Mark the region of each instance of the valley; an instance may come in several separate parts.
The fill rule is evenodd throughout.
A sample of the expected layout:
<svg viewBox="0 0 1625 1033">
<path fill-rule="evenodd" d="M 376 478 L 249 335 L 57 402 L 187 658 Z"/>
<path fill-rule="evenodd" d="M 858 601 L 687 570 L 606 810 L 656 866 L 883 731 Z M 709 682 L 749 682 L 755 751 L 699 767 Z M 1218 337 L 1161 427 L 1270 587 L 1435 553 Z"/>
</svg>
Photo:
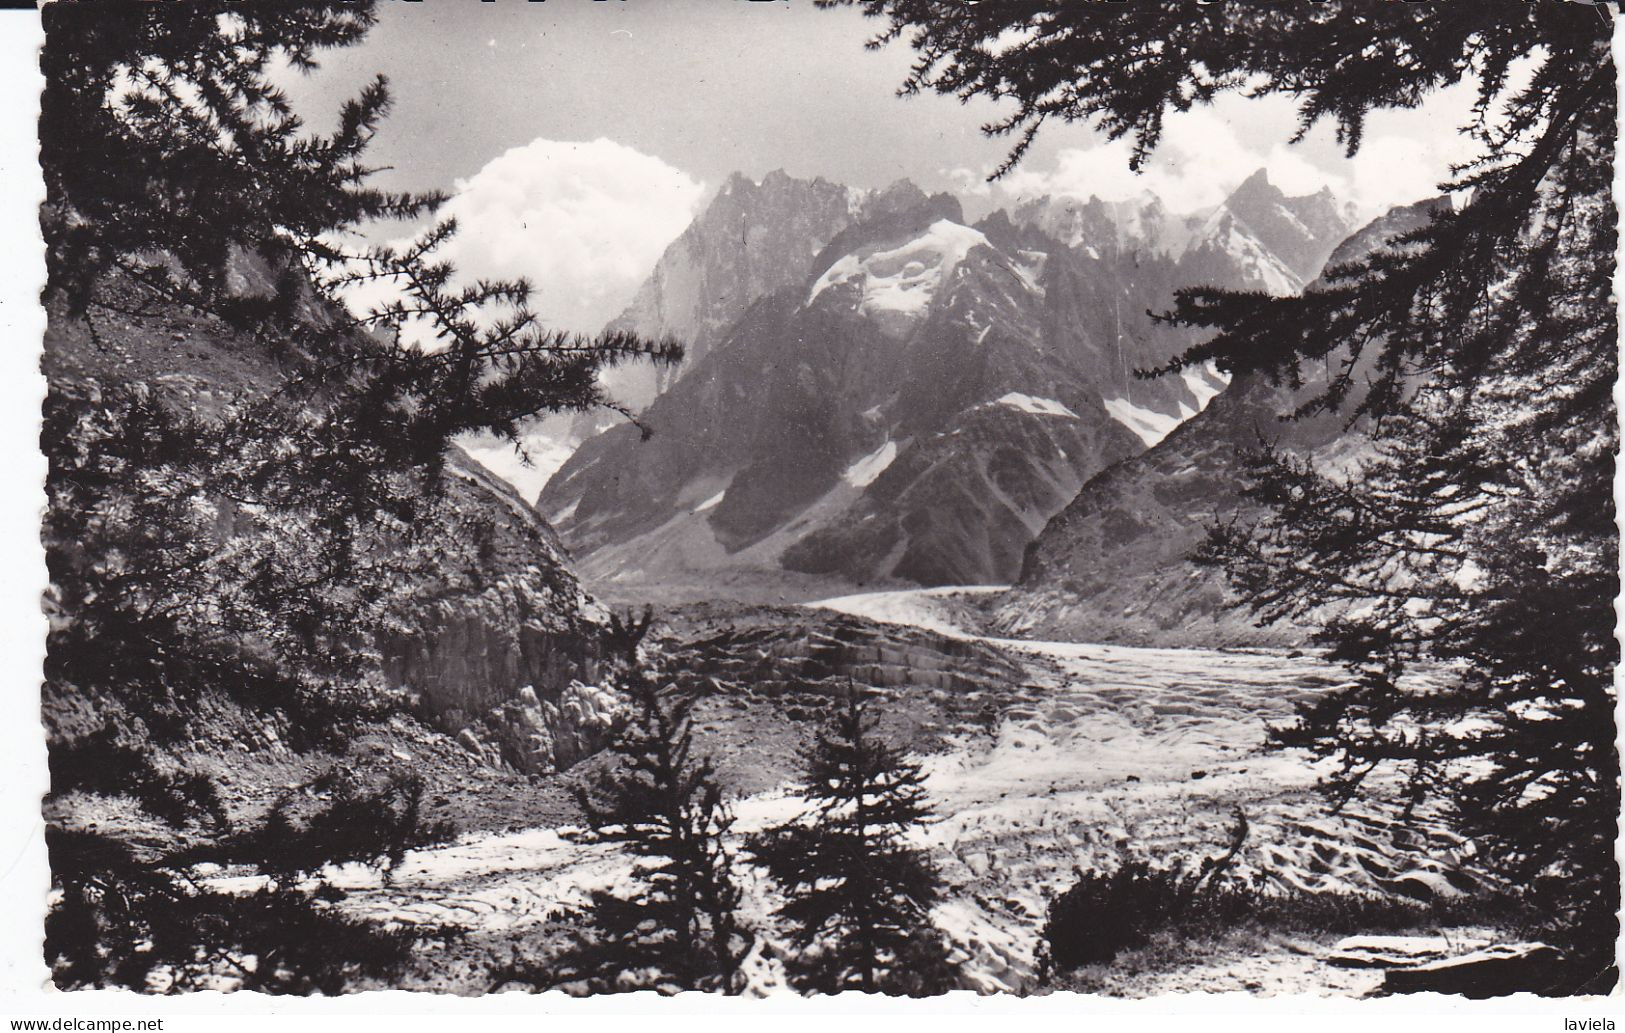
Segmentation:
<svg viewBox="0 0 1625 1033">
<path fill-rule="evenodd" d="M 1303 628 L 1257 625 L 1190 556 L 1206 526 L 1239 510 L 1237 456 L 1295 400 L 1291 389 L 1203 366 L 1149 381 L 1133 375 L 1177 349 L 1183 338 L 1147 318 L 1191 264 L 1261 291 L 1298 291 L 1330 256 L 1367 253 L 1426 214 L 1402 209 L 1338 244 L 1346 225 L 1329 195 L 1289 198 L 1255 175 L 1219 210 L 1173 223 L 1153 199 L 1113 206 L 1048 199 L 965 226 L 957 200 L 902 184 L 870 194 L 775 174 L 758 182 L 736 176 L 669 253 L 618 327 L 696 341 L 682 367 L 650 380 L 625 380 L 649 429 L 581 416 L 552 445 L 572 454 L 533 500 L 481 449 L 447 452 L 438 497 L 449 536 L 422 546 L 378 644 L 376 681 L 391 701 L 344 744 L 313 747 L 228 705 L 174 761 L 217 782 L 231 820 L 252 825 L 286 804 L 324 806 L 334 770 L 422 783 L 421 816 L 456 829 L 454 841 L 406 850 L 392 867 L 332 865 L 320 874 L 339 914 L 425 934 L 408 971 L 386 985 L 468 994 L 501 987 L 513 958 L 549 959 L 577 932 L 595 891 L 627 892 L 634 867 L 625 850 L 581 838 L 578 793 L 616 771 L 611 745 L 626 722 L 625 665 L 612 654 L 613 617 L 651 608 L 655 618 L 636 664 L 693 702 L 693 755 L 708 757 L 735 823 L 723 845 L 740 858 L 747 838 L 806 810 L 792 789 L 806 751 L 846 694 L 859 689 L 884 740 L 919 760 L 935 818 L 906 833 L 942 875 L 944 893 L 929 917 L 945 935 L 958 986 L 985 993 L 1071 988 L 1132 995 L 1194 989 L 1367 994 L 1383 985 L 1379 968 L 1332 964 L 1344 934 L 1386 931 L 1479 942 L 1508 938 L 1473 910 L 1493 889 L 1470 873 L 1472 852 L 1429 807 L 1404 815 L 1360 801 L 1333 811 L 1315 787 L 1330 769 L 1299 751 L 1266 748 L 1267 728 L 1348 681 L 1347 671 L 1304 652 Z M 1139 862 L 1198 871 L 1222 858 L 1227 874 L 1264 900 L 1346 909 L 1336 920 L 1274 918 L 1178 932 L 1047 984 L 1041 954 L 1050 903 L 1081 878 Z M 191 411 L 227 406 L 211 386 L 229 379 L 245 397 L 276 379 L 272 359 L 205 318 L 124 316 L 109 346 L 68 320 L 48 338 L 48 365 L 60 390 L 85 393 L 142 373 Z M 763 869 L 741 860 L 739 916 L 755 940 L 742 972 L 752 995 L 787 989 L 792 948 L 774 912 L 785 900 Z M 157 854 L 176 845 L 162 825 L 88 794 L 62 793 L 47 811 L 63 827 L 103 827 Z M 1318 463 L 1351 462 L 1365 438 L 1334 419 L 1292 423 L 1279 440 Z M 243 894 L 265 884 L 251 865 L 204 866 L 211 886 Z M 46 710 L 66 736 L 92 727 L 78 700 L 61 697 Z M 269 270 L 239 255 L 243 289 L 264 291 Z"/>
<path fill-rule="evenodd" d="M 984 994 L 1571 995 L 1614 991 L 1619 923 L 1617 364 L 1614 59 L 1588 4 L 1306 5 L 946 4 L 828 0 L 806 5 L 471 4 L 453 21 L 412 3 L 85 4 L 43 4 L 39 136 L 43 281 L 44 624 L 42 836 L 50 880 L 26 968 L 58 989 L 325 996 L 395 988 L 432 993 Z M 305 83 L 330 51 L 353 48 L 326 86 Z M 830 35 L 767 30 L 805 18 Z"/>
<path fill-rule="evenodd" d="M 649 657 L 661 681 L 693 697 L 694 753 L 710 758 L 735 818 L 729 849 L 806 809 L 791 790 L 801 756 L 849 688 L 861 688 L 883 738 L 921 758 L 936 819 L 908 833 L 942 873 L 946 894 L 930 917 L 947 934 L 961 986 L 981 992 L 1035 993 L 1050 986 L 1132 995 L 1192 990 L 1369 994 L 1383 986 L 1382 966 L 1338 962 L 1346 934 L 1399 933 L 1472 945 L 1509 937 L 1474 908 L 1492 893 L 1435 807 L 1404 813 L 1361 800 L 1333 809 L 1316 786 L 1332 769 L 1303 752 L 1267 747 L 1267 729 L 1349 681 L 1348 671 L 1304 652 L 1305 628 L 1257 624 L 1191 556 L 1208 526 L 1250 511 L 1239 494 L 1241 454 L 1266 436 L 1326 469 L 1359 461 L 1367 439 L 1338 415 L 1281 423 L 1320 382 L 1291 386 L 1199 366 L 1151 380 L 1135 376 L 1191 341 L 1148 315 L 1191 278 L 1274 295 L 1296 294 L 1329 269 L 1426 222 L 1429 205 L 1398 209 L 1357 232 L 1330 192 L 1289 198 L 1258 172 L 1215 209 L 1175 216 L 1153 194 L 1122 202 L 1043 197 L 968 224 L 956 199 L 901 182 L 875 193 L 784 176 L 733 177 L 666 255 L 615 328 L 694 343 L 677 371 L 614 381 L 640 409 L 641 426 L 576 420 L 562 438 L 570 455 L 535 499 L 597 607 L 619 613 L 654 607 Z M 347 912 L 379 921 L 455 930 L 414 976 L 426 988 L 482 993 L 503 952 L 546 958 L 568 940 L 596 891 L 627 893 L 633 865 L 624 852 L 576 836 L 574 791 L 607 775 L 614 762 L 588 746 L 530 769 L 531 822 L 487 819 L 478 794 L 444 788 L 437 798 L 465 832 L 455 843 L 413 852 L 384 881 L 362 869 L 330 872 Z M 1299 901 L 1332 916 L 1264 918 L 1178 932 L 1046 985 L 1041 929 L 1052 901 L 1086 874 L 1141 862 L 1196 871 L 1221 859 L 1228 875 L 1267 901 Z M 790 948 L 772 913 L 784 900 L 761 869 L 741 862 L 742 918 L 757 939 L 745 965 L 749 994 L 785 989 Z M 497 735 L 508 767 L 517 741 L 491 716 L 475 736 Z"/>
<path fill-rule="evenodd" d="M 942 868 L 950 893 L 933 917 L 949 935 L 969 988 L 984 992 L 1037 991 L 1034 955 L 1048 898 L 1067 889 L 1078 871 L 1112 866 L 1129 857 L 1195 862 L 1223 851 L 1238 809 L 1249 822 L 1237 872 L 1277 891 L 1385 896 L 1447 904 L 1479 887 L 1457 864 L 1469 848 L 1431 819 L 1407 822 L 1373 807 L 1351 807 L 1334 816 L 1313 787 L 1319 772 L 1300 753 L 1264 751 L 1264 727 L 1341 680 L 1340 670 L 1309 658 L 1265 650 L 1152 649 L 988 638 L 961 623 L 975 598 L 1001 589 L 899 591 L 844 597 L 793 609 L 689 617 L 687 651 L 713 686 L 695 711 L 695 750 L 718 758 L 741 836 L 792 817 L 805 805 L 786 790 L 795 755 L 829 703 L 814 681 L 774 687 L 770 679 L 731 680 L 717 656 L 779 657 L 785 667 L 820 650 L 777 648 L 807 637 L 845 644 L 827 655 L 833 675 L 868 683 L 887 735 L 923 751 L 939 821 L 912 834 Z M 550 942 L 595 889 L 613 889 L 627 878 L 630 861 L 612 846 L 574 843 L 555 826 L 518 831 L 471 831 L 452 845 L 413 852 L 385 884 L 361 870 L 332 873 L 348 911 L 387 921 L 449 925 L 463 932 L 451 985 L 435 961 L 435 988 L 480 992 L 480 953 L 501 944 Z M 1369 993 L 1381 985 L 1380 971 L 1332 966 L 1334 931 L 1243 929 L 1214 954 L 1134 977 L 1107 974 L 1114 993 L 1247 989 L 1273 993 Z M 776 897 L 761 872 L 745 865 L 743 915 L 762 938 L 747 967 L 753 994 L 783 989 L 782 945 L 768 913 Z M 1495 932 L 1457 918 L 1406 932 L 1481 939 Z M 940 677 L 951 662 L 966 680 L 954 685 Z"/>
</svg>

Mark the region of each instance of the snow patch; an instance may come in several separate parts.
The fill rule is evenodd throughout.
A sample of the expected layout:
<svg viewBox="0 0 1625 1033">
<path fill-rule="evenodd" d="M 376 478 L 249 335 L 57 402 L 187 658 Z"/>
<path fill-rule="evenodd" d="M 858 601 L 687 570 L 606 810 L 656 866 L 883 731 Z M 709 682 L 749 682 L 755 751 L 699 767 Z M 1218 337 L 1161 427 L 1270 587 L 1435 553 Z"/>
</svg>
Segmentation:
<svg viewBox="0 0 1625 1033">
<path fill-rule="evenodd" d="M 723 489 L 693 508 L 692 512 L 697 514 L 713 508 L 722 501 L 727 492 L 727 489 Z"/>
<path fill-rule="evenodd" d="M 1018 254 L 1019 259 L 1012 267 L 1028 291 L 1039 297 L 1044 297 L 1046 293 L 1041 284 L 1042 278 L 1049 256 L 1046 252 L 1022 250 Z"/>
<path fill-rule="evenodd" d="M 1035 415 L 1048 415 L 1068 417 L 1075 419 L 1079 418 L 1075 412 L 1060 402 L 1052 399 L 1040 398 L 1017 392 L 1010 392 L 997 399 L 994 404 L 1002 405 Z"/>
<path fill-rule="evenodd" d="M 1196 398 L 1198 411 L 1205 409 L 1208 403 L 1222 390 L 1222 386 L 1215 386 L 1215 380 L 1221 385 L 1228 385 L 1230 379 L 1229 375 L 1220 373 L 1211 360 L 1198 369 L 1186 368 L 1180 371 L 1180 375 L 1192 395 Z"/>
<path fill-rule="evenodd" d="M 896 442 L 888 440 L 876 451 L 855 461 L 843 474 L 843 479 L 852 486 L 861 488 L 869 485 L 891 464 L 896 457 L 898 450 Z"/>
<path fill-rule="evenodd" d="M 556 526 L 569 520 L 576 512 L 581 500 L 577 498 L 568 505 L 557 511 L 547 518 L 549 523 Z"/>
<path fill-rule="evenodd" d="M 1104 400 L 1104 407 L 1109 415 L 1137 435 L 1149 447 L 1156 445 L 1183 421 L 1178 417 L 1158 412 L 1138 406 L 1123 397 Z"/>
<path fill-rule="evenodd" d="M 864 316 L 887 316 L 882 325 L 895 329 L 905 329 L 925 313 L 938 290 L 944 285 L 971 249 L 988 243 L 986 237 L 978 231 L 944 219 L 933 223 L 922 235 L 897 248 L 861 256 L 854 254 L 844 255 L 818 278 L 805 301 L 809 306 L 825 289 L 857 280 L 862 290 L 857 308 Z"/>
</svg>

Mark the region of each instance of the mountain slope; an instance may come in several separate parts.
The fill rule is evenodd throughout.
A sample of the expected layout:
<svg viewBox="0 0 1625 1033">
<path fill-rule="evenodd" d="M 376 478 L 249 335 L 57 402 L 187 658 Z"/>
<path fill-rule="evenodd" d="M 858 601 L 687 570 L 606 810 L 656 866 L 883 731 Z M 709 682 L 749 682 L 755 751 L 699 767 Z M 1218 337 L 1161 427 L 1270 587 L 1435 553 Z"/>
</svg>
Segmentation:
<svg viewBox="0 0 1625 1033">
<path fill-rule="evenodd" d="M 1043 530 L 1028 552 L 1018 586 L 997 604 L 997 619 L 1006 631 L 1072 640 L 1221 645 L 1302 641 L 1301 629 L 1282 627 L 1259 629 L 1227 597 L 1221 573 L 1195 566 L 1188 558 L 1214 521 L 1248 518 L 1254 509 L 1240 497 L 1242 452 L 1265 440 L 1334 469 L 1358 460 L 1366 439 L 1359 428 L 1349 431 L 1339 413 L 1285 422 L 1280 419 L 1325 385 L 1315 369 L 1305 369 L 1306 384 L 1297 392 L 1256 375 L 1239 377 L 1198 416 L 1183 424 L 1156 447 L 1100 473 Z M 1436 201 L 1393 210 L 1349 238 L 1329 257 L 1328 266 L 1352 260 L 1378 247 L 1389 238 L 1423 224 Z"/>
<path fill-rule="evenodd" d="M 1089 256 L 1160 256 L 1178 263 L 1178 285 L 1219 284 L 1236 289 L 1256 289 L 1278 294 L 1295 294 L 1317 275 L 1334 248 L 1355 228 L 1351 206 L 1339 204 L 1328 188 L 1310 195 L 1290 196 L 1271 183 L 1262 168 L 1239 185 L 1221 204 L 1206 210 L 1182 214 L 1170 212 L 1157 196 L 1147 190 L 1137 197 L 1114 202 L 1068 196 L 1045 196 L 1021 202 L 1009 216 L 1018 225 L 1036 228 Z"/>
<path fill-rule="evenodd" d="M 761 297 L 644 415 L 652 440 L 622 426 L 587 442 L 548 484 L 540 499 L 589 576 L 654 581 L 709 571 L 785 569 L 857 582 L 984 583 L 1014 579 L 1025 546 L 1091 475 L 1153 443 L 1201 408 L 1225 383 L 1209 369 L 1147 382 L 1133 375 L 1183 349 L 1188 338 L 1149 319 L 1184 281 L 1179 258 L 1134 249 L 1070 246 L 1030 220 L 1021 224 L 1001 212 L 968 227 L 956 200 L 898 184 L 864 203 L 855 222 L 835 234 L 799 283 Z M 1256 286 L 1240 262 L 1213 275 L 1222 286 Z"/>
<path fill-rule="evenodd" d="M 862 200 L 856 192 L 819 178 L 805 182 L 776 169 L 757 182 L 739 173 L 732 174 L 708 206 L 667 249 L 626 310 L 605 328 L 636 333 L 652 340 L 671 338 L 684 342 L 687 365 L 697 364 L 755 299 L 803 280 L 821 248 L 852 220 Z M 658 392 L 675 381 L 679 369 L 655 371 L 644 367 L 620 371 L 616 397 L 635 411 L 645 408 Z"/>
<path fill-rule="evenodd" d="M 544 771 L 570 764 L 599 745 L 608 731 L 607 700 L 593 685 L 599 674 L 602 609 L 581 587 L 558 537 L 528 502 L 457 448 L 449 451 L 442 476 L 445 502 L 435 512 L 453 532 L 428 544 L 429 573 L 405 586 L 393 633 L 371 644 L 380 657 L 374 679 L 389 690 L 403 690 L 423 717 L 490 762 L 525 771 Z M 261 397 L 285 381 L 277 359 L 252 339 L 178 307 L 135 306 L 132 292 L 115 278 L 99 290 L 93 325 L 55 305 L 49 313 L 43 364 L 53 397 L 96 409 L 115 388 L 136 385 L 160 405 L 207 416 L 220 413 L 233 402 Z M 253 534 L 257 515 L 221 498 L 198 501 L 215 509 L 218 531 L 226 538 Z M 237 255 L 230 271 L 235 288 L 252 294 L 272 282 L 263 262 Z M 45 713 L 75 714 L 83 701 L 47 698 Z M 375 545 L 381 563 L 387 564 L 401 544 L 381 532 Z"/>
</svg>

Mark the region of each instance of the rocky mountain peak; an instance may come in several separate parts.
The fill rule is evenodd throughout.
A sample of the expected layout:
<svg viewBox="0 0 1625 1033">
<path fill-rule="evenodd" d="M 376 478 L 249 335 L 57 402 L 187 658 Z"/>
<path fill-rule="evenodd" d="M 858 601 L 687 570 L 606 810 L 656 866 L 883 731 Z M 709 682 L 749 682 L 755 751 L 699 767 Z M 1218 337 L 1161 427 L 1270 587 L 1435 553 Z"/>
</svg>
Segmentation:
<svg viewBox="0 0 1625 1033">
<path fill-rule="evenodd" d="M 874 219 L 902 213 L 919 206 L 928 200 L 928 195 L 910 179 L 901 178 L 865 198 L 861 214 L 862 219 Z"/>
<path fill-rule="evenodd" d="M 1266 205 L 1279 203 L 1285 199 L 1283 192 L 1270 181 L 1267 169 L 1261 166 L 1240 183 L 1231 193 L 1224 203 L 1233 210 L 1242 211 L 1257 205 Z"/>
<path fill-rule="evenodd" d="M 1291 272 L 1300 287 L 1317 275 L 1329 254 L 1355 227 L 1347 212 L 1328 188 L 1301 196 L 1289 196 L 1271 182 L 1266 169 L 1260 168 L 1240 184 L 1220 207 L 1210 225 L 1226 217 L 1238 221 L 1240 232 L 1250 237 L 1277 257 Z"/>
<path fill-rule="evenodd" d="M 999 616 L 1005 630 L 1043 637 L 1089 635 L 1101 640 L 1155 644 L 1177 639 L 1221 645 L 1301 642 L 1302 630 L 1284 625 L 1261 630 L 1228 600 L 1221 575 L 1189 559 L 1212 525 L 1255 512 L 1257 505 L 1242 496 L 1242 457 L 1262 439 L 1317 464 L 1343 463 L 1362 454 L 1366 433 L 1362 424 L 1351 429 L 1343 412 L 1284 422 L 1279 418 L 1325 387 L 1313 368 L 1305 368 L 1306 384 L 1295 387 L 1256 373 L 1240 374 L 1211 404 L 1146 451 L 1093 477 L 1061 512 L 1054 516 L 1027 552 L 1018 589 L 1001 602 Z M 1397 208 L 1327 249 L 1326 267 L 1360 259 L 1427 221 L 1434 203 Z M 1288 207 L 1307 200 L 1337 210 L 1329 193 L 1302 198 L 1277 196 L 1270 204 Z M 1242 201 L 1266 198 L 1267 179 L 1256 174 Z M 1227 210 L 1220 214 L 1237 234 L 1244 218 Z"/>
<path fill-rule="evenodd" d="M 687 365 L 698 361 L 755 299 L 806 278 L 811 261 L 825 243 L 852 220 L 848 189 L 820 178 L 804 181 L 776 168 L 757 182 L 739 171 L 730 176 L 709 204 L 668 248 L 630 305 L 606 329 L 631 331 L 651 339 L 674 338 L 685 343 Z M 622 381 L 613 384 L 618 398 L 635 409 L 643 408 L 675 378 L 675 370 L 659 375 L 644 366 L 633 366 L 617 372 Z"/>
</svg>

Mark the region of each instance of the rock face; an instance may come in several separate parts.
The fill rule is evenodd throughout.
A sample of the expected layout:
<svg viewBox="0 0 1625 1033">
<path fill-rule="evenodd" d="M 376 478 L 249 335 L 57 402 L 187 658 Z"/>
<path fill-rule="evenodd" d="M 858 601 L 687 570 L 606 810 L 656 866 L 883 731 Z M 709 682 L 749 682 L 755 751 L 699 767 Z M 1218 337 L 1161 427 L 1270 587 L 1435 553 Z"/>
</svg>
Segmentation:
<svg viewBox="0 0 1625 1033">
<path fill-rule="evenodd" d="M 993 583 L 1015 579 L 1027 544 L 1091 476 L 1154 443 L 1202 408 L 1225 384 L 1211 369 L 1148 381 L 1133 375 L 1181 351 L 1190 340 L 1146 315 L 1167 307 L 1196 262 L 1218 286 L 1268 288 L 1274 281 L 1258 271 L 1259 253 L 1289 272 L 1320 253 L 1330 198 L 1289 199 L 1256 176 L 1219 210 L 1182 222 L 1153 200 L 1137 206 L 1041 200 L 967 226 L 957 200 L 900 183 L 866 199 L 817 254 L 793 283 L 763 294 L 715 341 L 708 322 L 691 320 L 707 346 L 645 414 L 653 439 L 621 426 L 585 443 L 548 483 L 539 500 L 588 574 L 642 580 L 744 569 L 829 575 L 848 582 Z M 700 301 L 679 299 L 674 273 L 657 271 L 641 311 L 695 312 Z M 709 268 L 704 260 L 674 261 L 672 268 Z M 813 190 L 826 220 L 833 201 Z"/>
<path fill-rule="evenodd" d="M 650 340 L 673 338 L 685 344 L 685 366 L 697 365 L 755 299 L 802 280 L 820 249 L 851 221 L 863 200 L 857 192 L 822 179 L 798 180 L 777 169 L 758 182 L 735 172 L 704 211 L 669 247 L 625 311 L 607 326 L 606 330 L 634 332 Z M 634 410 L 641 410 L 676 379 L 681 368 L 656 371 L 642 365 L 619 372 L 614 383 L 617 398 Z"/>
<path fill-rule="evenodd" d="M 1568 995 L 1563 979 L 1574 975 L 1564 971 L 1565 955 L 1555 948 L 1541 943 L 1500 944 L 1459 956 L 1415 966 L 1390 968 L 1385 972 L 1383 988 L 1386 993 L 1433 993 L 1458 995 L 1471 999 L 1485 999 L 1525 992 L 1551 996 Z"/>
<path fill-rule="evenodd" d="M 1357 461 L 1367 442 L 1361 430 L 1347 431 L 1342 415 L 1332 414 L 1286 422 L 1280 419 L 1325 385 L 1311 368 L 1300 391 L 1274 385 L 1258 375 L 1239 377 L 1205 409 L 1154 447 L 1097 475 L 1044 529 L 1027 554 L 1018 586 L 999 604 L 998 621 L 1006 630 L 1039 637 L 1153 644 L 1285 644 L 1303 641 L 1302 630 L 1289 627 L 1258 628 L 1228 600 L 1221 574 L 1195 566 L 1188 558 L 1215 520 L 1248 519 L 1254 512 L 1241 498 L 1241 453 L 1264 440 L 1330 468 Z M 1382 245 L 1387 239 L 1424 223 L 1434 202 L 1395 209 L 1345 241 L 1327 261 L 1328 266 L 1347 262 Z"/>
<path fill-rule="evenodd" d="M 446 456 L 445 490 L 454 522 L 472 537 L 438 546 L 432 576 L 413 587 L 395 633 L 377 644 L 382 661 L 377 676 L 389 688 L 405 688 L 429 721 L 452 734 L 467 730 L 492 760 L 525 771 L 544 771 L 573 762 L 601 742 L 606 732 L 605 707 L 591 686 L 602 678 L 599 639 L 602 610 L 581 588 L 558 537 L 526 500 L 458 449 Z M 178 310 L 98 316 L 95 341 L 84 323 L 54 309 L 49 318 L 43 363 L 52 391 L 95 398 L 114 384 L 141 383 L 167 403 L 196 413 L 216 412 L 233 397 L 252 397 L 279 384 L 278 362 L 253 342 L 189 312 Z M 250 294 L 271 281 L 262 262 L 237 254 L 229 271 L 236 289 Z M 224 537 L 239 532 L 240 516 L 232 505 L 220 501 L 215 525 Z M 534 713 L 522 734 L 516 731 L 512 714 L 529 706 Z M 107 284 L 104 300 L 117 304 L 122 296 L 117 281 Z M 571 701 L 592 698 L 591 707 Z"/>
<path fill-rule="evenodd" d="M 454 453 L 447 465 L 448 488 L 457 508 L 473 516 L 482 531 L 474 564 L 446 563 L 441 584 L 426 585 L 402 621 L 410 629 L 381 642 L 382 674 L 388 684 L 408 689 L 430 721 L 449 731 L 470 731 L 485 759 L 529 772 L 545 772 L 569 766 L 604 745 L 616 715 L 611 696 L 595 685 L 607 676 L 600 643 L 602 608 L 582 590 L 554 531 L 512 488 L 463 455 Z"/>
</svg>

